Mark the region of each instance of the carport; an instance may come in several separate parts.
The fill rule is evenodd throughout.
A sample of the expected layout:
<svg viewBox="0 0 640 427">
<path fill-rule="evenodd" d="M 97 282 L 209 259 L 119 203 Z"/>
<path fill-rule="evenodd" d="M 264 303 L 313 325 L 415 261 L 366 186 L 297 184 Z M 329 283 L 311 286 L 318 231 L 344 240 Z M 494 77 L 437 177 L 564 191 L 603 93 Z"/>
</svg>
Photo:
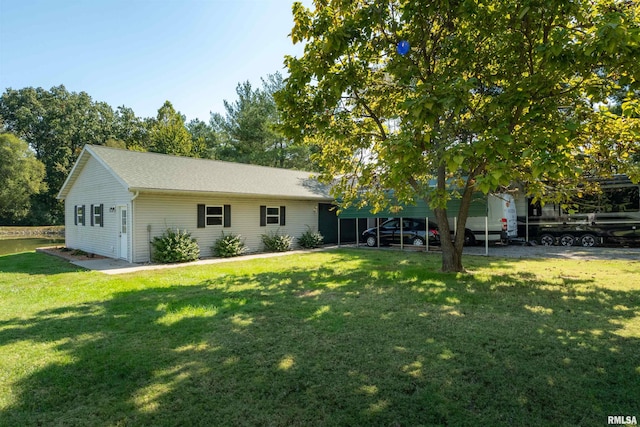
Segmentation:
<svg viewBox="0 0 640 427">
<path fill-rule="evenodd" d="M 401 208 L 395 212 L 388 209 L 373 214 L 370 208 L 360 208 L 353 206 L 345 209 L 341 209 L 338 214 L 338 230 L 340 230 L 341 224 L 341 220 L 346 219 L 355 219 L 356 233 L 356 246 L 359 246 L 359 239 L 361 231 L 358 226 L 359 222 L 358 220 L 363 218 L 375 220 L 377 230 L 376 234 L 378 238 L 377 247 L 380 248 L 380 233 L 379 231 L 381 218 L 400 218 L 400 234 L 403 235 L 403 218 L 424 218 L 426 228 L 425 251 L 429 251 L 428 225 L 430 217 L 435 222 L 435 213 L 422 199 L 418 199 L 414 204 L 410 205 L 395 203 L 392 205 Z M 473 197 L 469 210 L 469 217 L 485 217 L 485 255 L 488 255 L 488 205 L 486 196 Z M 460 207 L 461 199 L 452 199 L 447 202 L 447 212 L 458 212 Z M 456 233 L 457 217 L 453 217 L 454 233 Z M 404 244 L 402 238 L 400 241 L 400 248 L 404 251 Z M 341 245 L 340 239 L 338 239 L 338 246 Z M 340 231 L 338 231 L 338 236 L 340 236 Z"/>
</svg>

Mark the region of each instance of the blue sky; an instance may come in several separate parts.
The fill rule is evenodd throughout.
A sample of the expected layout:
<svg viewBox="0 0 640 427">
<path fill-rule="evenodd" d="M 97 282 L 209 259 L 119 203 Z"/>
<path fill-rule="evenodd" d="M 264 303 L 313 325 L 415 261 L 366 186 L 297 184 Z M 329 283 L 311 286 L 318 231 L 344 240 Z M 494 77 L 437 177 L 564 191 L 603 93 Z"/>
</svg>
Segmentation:
<svg viewBox="0 0 640 427">
<path fill-rule="evenodd" d="M 166 99 L 189 120 L 197 118 L 208 122 L 211 111 L 224 114 L 223 100 L 235 101 L 237 84 L 248 80 L 255 88 L 261 85 L 260 78 L 279 71 L 286 75 L 283 63 L 285 55 L 302 56 L 303 46 L 293 44 L 288 36 L 293 25 L 291 9 L 294 0 L 0 0 L 0 89 L 3 93 L 7 88 L 40 87 L 47 89 L 62 84 L 71 92 L 85 91 L 96 101 L 103 101 L 115 108 L 121 105 L 130 106 L 139 117 L 155 116 Z"/>
</svg>

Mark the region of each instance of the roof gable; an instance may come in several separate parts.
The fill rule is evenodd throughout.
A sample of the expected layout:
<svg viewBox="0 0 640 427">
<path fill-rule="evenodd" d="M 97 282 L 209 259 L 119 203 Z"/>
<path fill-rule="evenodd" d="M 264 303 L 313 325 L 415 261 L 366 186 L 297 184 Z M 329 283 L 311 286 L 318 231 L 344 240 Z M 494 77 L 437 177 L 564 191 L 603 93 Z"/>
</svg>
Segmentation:
<svg viewBox="0 0 640 427">
<path fill-rule="evenodd" d="M 174 156 L 156 153 L 131 151 L 101 146 L 86 145 L 59 193 L 58 198 L 63 200 L 87 160 L 86 156 L 93 156 L 105 167 L 130 191 L 193 193 L 219 193 L 246 196 L 258 196 L 303 199 L 332 200 L 327 187 L 319 183 L 310 172 L 299 171 L 213 160 Z"/>
</svg>

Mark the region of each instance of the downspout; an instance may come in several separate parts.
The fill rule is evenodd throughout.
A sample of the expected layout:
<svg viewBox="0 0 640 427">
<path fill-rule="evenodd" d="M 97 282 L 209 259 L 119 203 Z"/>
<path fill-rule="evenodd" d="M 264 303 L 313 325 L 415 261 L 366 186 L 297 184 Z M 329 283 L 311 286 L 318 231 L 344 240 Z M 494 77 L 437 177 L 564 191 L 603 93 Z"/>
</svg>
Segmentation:
<svg viewBox="0 0 640 427">
<path fill-rule="evenodd" d="M 133 205 L 133 201 L 139 196 L 139 191 L 136 191 L 134 195 L 131 199 L 131 224 L 129 228 L 132 231 L 129 233 L 131 237 L 131 255 L 130 262 L 133 262 L 134 256 L 134 243 L 133 245 L 134 239 L 134 229 L 133 225 L 135 224 L 134 218 L 134 214 L 135 210 Z"/>
</svg>

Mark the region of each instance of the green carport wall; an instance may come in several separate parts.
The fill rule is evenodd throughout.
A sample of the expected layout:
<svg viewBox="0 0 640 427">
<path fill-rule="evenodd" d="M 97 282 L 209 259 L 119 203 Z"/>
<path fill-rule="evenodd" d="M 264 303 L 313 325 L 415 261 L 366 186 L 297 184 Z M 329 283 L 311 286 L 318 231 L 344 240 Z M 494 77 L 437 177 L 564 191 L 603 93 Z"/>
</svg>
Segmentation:
<svg viewBox="0 0 640 427">
<path fill-rule="evenodd" d="M 344 243 L 356 242 L 358 238 L 356 234 L 356 230 L 364 230 L 367 225 L 367 220 L 365 217 L 357 218 L 349 218 L 340 220 L 340 226 L 338 226 L 337 206 L 329 203 L 319 203 L 318 225 L 318 229 L 324 238 L 324 243 L 329 243 L 334 244 L 340 242 Z M 358 223 L 356 227 L 356 220 Z"/>
<path fill-rule="evenodd" d="M 415 218 L 431 218 L 435 220 L 435 213 L 421 198 L 412 205 L 396 204 L 396 206 L 400 206 L 401 210 L 395 213 L 388 210 L 381 211 L 375 214 L 371 213 L 370 209 L 351 207 L 341 210 L 338 215 L 339 219 L 356 218 L 383 218 L 392 217 Z M 480 193 L 473 196 L 469 212 L 469 216 L 478 216 L 483 217 L 487 215 L 487 197 Z M 453 199 L 447 202 L 447 213 L 457 213 L 460 207 L 461 199 Z"/>
</svg>

